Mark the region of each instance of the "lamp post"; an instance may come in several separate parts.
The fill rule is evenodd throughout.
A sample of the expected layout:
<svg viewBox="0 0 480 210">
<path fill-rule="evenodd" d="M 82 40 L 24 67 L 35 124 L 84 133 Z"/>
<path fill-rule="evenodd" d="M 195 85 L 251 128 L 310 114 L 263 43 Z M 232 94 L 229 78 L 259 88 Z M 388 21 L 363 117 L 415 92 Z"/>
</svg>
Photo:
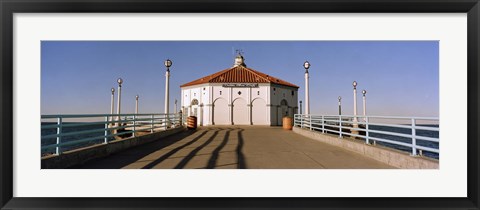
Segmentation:
<svg viewBox="0 0 480 210">
<path fill-rule="evenodd" d="M 121 91 L 123 80 L 122 78 L 118 78 L 117 80 L 118 86 L 118 92 L 117 109 L 117 120 L 120 121 L 120 119 L 121 119 L 119 115 L 120 115 L 121 111 Z M 118 126 L 122 125 L 120 124 L 122 123 L 118 122 Z"/>
<path fill-rule="evenodd" d="M 167 68 L 165 76 L 166 77 L 165 90 L 165 111 L 167 126 L 169 125 L 169 115 L 168 117 L 169 111 L 169 82 L 170 72 L 169 68 L 171 67 L 172 63 L 172 61 L 168 59 L 164 62 L 164 64 Z"/>
<path fill-rule="evenodd" d="M 136 95 L 135 99 L 136 98 L 135 115 L 136 114 L 138 114 L 139 105 L 138 107 L 139 103 L 139 95 Z"/>
<path fill-rule="evenodd" d="M 302 101 L 301 100 L 299 101 L 300 105 L 300 114 L 302 114 Z"/>
<path fill-rule="evenodd" d="M 174 108 L 174 119 L 176 124 L 177 120 L 176 122 L 177 118 L 178 117 L 182 116 L 178 114 L 180 113 L 177 113 L 177 99 L 175 99 L 174 104 L 175 105 Z"/>
<path fill-rule="evenodd" d="M 114 111 L 114 94 L 115 90 L 112 86 L 111 91 L 111 110 L 110 114 L 113 115 Z M 110 120 L 113 121 L 113 116 L 110 116 Z"/>
<path fill-rule="evenodd" d="M 342 99 L 340 95 L 338 98 L 339 115 L 341 115 L 341 99 Z"/>
<path fill-rule="evenodd" d="M 308 115 L 310 114 L 309 99 L 309 74 L 308 70 L 310 67 L 311 66 L 309 62 L 307 61 L 305 61 L 303 65 L 303 66 L 305 69 L 305 114 Z"/>
<path fill-rule="evenodd" d="M 352 134 L 358 134 L 358 130 L 355 130 L 355 128 L 358 128 L 357 111 L 357 96 L 356 98 L 357 90 L 356 91 L 357 82 L 355 81 L 351 84 L 353 85 L 354 99 L 354 110 L 353 125 Z"/>
<path fill-rule="evenodd" d="M 175 99 L 174 104 L 175 104 L 174 111 L 175 115 L 177 112 L 177 99 Z"/>
<path fill-rule="evenodd" d="M 363 97 L 363 110 L 364 120 L 365 122 L 366 112 L 366 95 L 367 91 L 365 90 L 362 91 Z"/>
</svg>

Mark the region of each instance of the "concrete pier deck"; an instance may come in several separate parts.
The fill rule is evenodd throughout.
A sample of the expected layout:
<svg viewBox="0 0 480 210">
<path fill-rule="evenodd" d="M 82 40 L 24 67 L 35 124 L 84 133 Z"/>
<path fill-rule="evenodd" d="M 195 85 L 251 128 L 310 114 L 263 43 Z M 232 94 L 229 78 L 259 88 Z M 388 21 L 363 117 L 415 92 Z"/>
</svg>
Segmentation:
<svg viewBox="0 0 480 210">
<path fill-rule="evenodd" d="M 130 169 L 214 169 L 337 169 L 374 169 L 393 168 L 388 165 L 354 152 L 311 139 L 279 127 L 259 126 L 211 126 L 202 127 L 195 131 L 188 131 L 179 133 L 154 142 L 143 145 L 100 159 L 90 161 L 82 165 L 78 165 L 72 168 L 93 169 L 115 169 L 119 168 Z"/>
</svg>

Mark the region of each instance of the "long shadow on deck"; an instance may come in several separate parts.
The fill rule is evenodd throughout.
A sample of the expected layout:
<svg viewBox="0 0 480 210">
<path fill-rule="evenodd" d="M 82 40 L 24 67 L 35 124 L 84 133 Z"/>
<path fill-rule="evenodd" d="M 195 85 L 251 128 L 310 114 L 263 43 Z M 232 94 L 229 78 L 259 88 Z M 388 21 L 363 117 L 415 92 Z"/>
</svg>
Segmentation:
<svg viewBox="0 0 480 210">
<path fill-rule="evenodd" d="M 199 139 L 210 130 L 187 130 L 189 131 L 182 132 L 160 139 L 156 141 L 135 147 L 130 148 L 125 151 L 120 152 L 103 158 L 91 160 L 83 164 L 70 167 L 70 169 L 119 169 L 124 167 L 135 162 L 140 159 L 154 152 L 169 146 L 178 142 L 188 137 L 197 133 L 201 133 L 198 136 L 186 144 L 189 144 L 185 146 L 187 146 Z M 175 150 L 177 151 L 182 148 Z M 132 150 L 135 152 L 130 152 Z"/>
<path fill-rule="evenodd" d="M 247 168 L 245 160 L 245 158 L 242 151 L 244 142 L 242 132 L 245 130 L 243 129 L 242 129 L 237 133 L 238 137 L 238 144 L 236 149 L 237 157 L 237 169 L 245 169 Z"/>
<path fill-rule="evenodd" d="M 145 166 L 141 168 L 143 169 L 148 169 L 153 168 L 153 167 L 167 159 L 174 154 L 184 148 L 194 143 L 203 137 L 208 131 L 203 131 L 200 135 L 196 137 L 192 140 L 170 151 L 164 155 L 148 164 Z M 215 136 L 218 131 L 215 131 L 215 134 L 212 136 Z M 213 141 L 213 138 L 209 138 L 212 139 Z"/>
<path fill-rule="evenodd" d="M 196 131 L 185 131 L 162 139 L 136 147 L 131 148 L 125 151 L 102 158 L 89 161 L 84 164 L 71 167 L 73 169 L 119 169 L 128 166 L 149 155 L 188 138 L 190 136 L 194 138 L 172 149 L 141 168 L 144 169 L 152 169 L 157 165 L 170 158 L 175 154 L 197 142 L 204 142 L 188 153 L 174 168 L 177 169 L 182 169 L 204 148 L 211 144 L 218 135 L 220 131 L 226 131 L 220 144 L 211 152 L 209 160 L 205 166 L 199 168 L 213 169 L 217 167 L 218 161 L 221 151 L 230 141 L 230 133 L 233 131 L 237 131 L 238 142 L 236 146 L 235 152 L 237 156 L 237 162 L 232 164 L 236 164 L 238 169 L 246 169 L 245 157 L 242 151 L 244 142 L 242 133 L 245 129 L 231 128 L 213 128 L 208 128 Z M 208 139 L 205 135 L 210 136 Z"/>
<path fill-rule="evenodd" d="M 221 144 L 213 151 L 211 156 L 206 167 L 208 169 L 213 169 L 217 165 L 217 161 L 219 156 L 220 151 L 224 148 L 228 141 L 230 133 L 231 130 L 227 130 L 227 131 Z"/>
<path fill-rule="evenodd" d="M 175 167 L 175 169 L 180 169 L 184 168 L 189 161 L 195 157 L 198 152 L 212 142 L 218 134 L 219 131 L 217 129 L 212 136 L 206 141 L 204 143 L 193 150 L 178 163 Z M 227 132 L 229 132 L 228 130 Z"/>
</svg>

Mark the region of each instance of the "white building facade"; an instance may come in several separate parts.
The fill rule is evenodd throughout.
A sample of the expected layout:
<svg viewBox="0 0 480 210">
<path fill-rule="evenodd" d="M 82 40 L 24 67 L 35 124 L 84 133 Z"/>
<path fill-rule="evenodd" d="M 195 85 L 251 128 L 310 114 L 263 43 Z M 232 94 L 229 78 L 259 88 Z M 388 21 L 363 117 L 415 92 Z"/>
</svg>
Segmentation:
<svg viewBox="0 0 480 210">
<path fill-rule="evenodd" d="M 246 67 L 243 56 L 237 55 L 234 66 L 208 76 L 181 85 L 181 105 L 183 114 L 197 117 L 198 126 L 217 125 L 282 125 L 282 117 L 287 116 L 293 117 L 298 111 L 298 86 L 260 72 Z"/>
</svg>

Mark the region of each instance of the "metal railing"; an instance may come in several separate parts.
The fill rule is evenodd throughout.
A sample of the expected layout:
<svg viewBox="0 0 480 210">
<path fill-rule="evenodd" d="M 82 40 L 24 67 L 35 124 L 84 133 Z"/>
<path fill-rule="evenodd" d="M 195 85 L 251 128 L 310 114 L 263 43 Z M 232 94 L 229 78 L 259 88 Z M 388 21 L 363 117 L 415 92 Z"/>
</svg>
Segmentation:
<svg viewBox="0 0 480 210">
<path fill-rule="evenodd" d="M 336 115 L 307 115 L 295 114 L 294 119 L 294 126 L 319 132 L 337 135 L 341 138 L 346 136 L 364 140 L 366 144 L 371 144 L 376 145 L 377 141 L 382 143 L 383 146 L 391 147 L 410 152 L 412 156 L 423 155 L 423 151 L 433 153 L 433 158 L 438 158 L 439 154 L 439 117 L 409 117 L 387 116 L 370 116 Z"/>
<path fill-rule="evenodd" d="M 175 127 L 182 126 L 182 116 L 179 114 L 82 114 L 76 115 L 73 114 L 69 115 L 41 115 L 41 147 L 42 155 L 54 154 L 61 155 L 63 151 L 81 148 L 97 144 L 106 144 L 113 140 L 118 139 L 133 137 L 144 134 L 167 130 Z"/>
</svg>

